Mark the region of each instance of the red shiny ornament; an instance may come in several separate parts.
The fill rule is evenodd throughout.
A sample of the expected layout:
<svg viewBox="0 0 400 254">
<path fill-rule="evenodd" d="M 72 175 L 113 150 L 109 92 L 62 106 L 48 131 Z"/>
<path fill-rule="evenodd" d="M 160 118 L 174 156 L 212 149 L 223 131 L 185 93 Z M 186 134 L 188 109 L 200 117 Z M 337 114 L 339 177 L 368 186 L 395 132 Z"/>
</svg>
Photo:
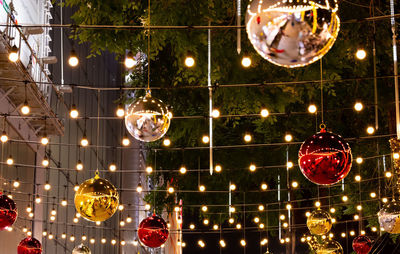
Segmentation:
<svg viewBox="0 0 400 254">
<path fill-rule="evenodd" d="M 21 241 L 18 247 L 17 252 L 19 254 L 41 254 L 42 252 L 42 246 L 40 242 L 36 239 L 31 237 L 27 237 Z"/>
<path fill-rule="evenodd" d="M 324 128 L 320 132 L 307 139 L 302 145 L 299 151 L 299 166 L 304 176 L 313 183 L 321 185 L 331 185 L 340 181 L 346 177 L 350 171 L 352 163 L 352 155 L 350 147 L 347 142 L 343 140 L 343 138 L 338 135 L 328 132 Z"/>
<path fill-rule="evenodd" d="M 16 219 L 18 214 L 15 202 L 7 196 L 5 195 L 1 195 L 1 191 L 0 194 L 0 232 L 8 227 L 12 226 Z"/>
<path fill-rule="evenodd" d="M 372 248 L 372 242 L 369 237 L 362 235 L 360 235 L 353 240 L 352 246 L 354 251 L 358 254 L 367 254 Z"/>
<path fill-rule="evenodd" d="M 154 215 L 147 218 L 142 221 L 139 226 L 138 232 L 138 236 L 141 242 L 146 246 L 152 248 L 158 248 L 167 241 L 169 234 L 167 223 L 160 217 Z"/>
</svg>

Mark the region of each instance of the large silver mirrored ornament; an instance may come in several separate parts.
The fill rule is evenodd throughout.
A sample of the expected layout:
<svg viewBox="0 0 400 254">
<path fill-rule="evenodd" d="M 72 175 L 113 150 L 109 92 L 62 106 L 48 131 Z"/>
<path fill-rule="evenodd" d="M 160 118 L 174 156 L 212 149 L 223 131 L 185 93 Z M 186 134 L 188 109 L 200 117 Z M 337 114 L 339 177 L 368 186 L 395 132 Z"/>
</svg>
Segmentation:
<svg viewBox="0 0 400 254">
<path fill-rule="evenodd" d="M 378 214 L 378 218 L 380 225 L 380 227 L 384 229 L 384 231 L 385 231 L 392 234 L 399 234 L 400 232 L 400 203 L 396 200 L 392 200 L 392 201 L 384 205 L 382 209 L 380 210 Z"/>
<path fill-rule="evenodd" d="M 257 52 L 264 58 L 274 64 L 290 68 L 301 67 L 312 63 L 320 59 L 330 50 L 337 38 L 340 28 L 340 20 L 337 14 L 338 7 L 337 0 L 253 0 L 248 7 L 246 17 L 246 28 L 249 39 Z"/>
<path fill-rule="evenodd" d="M 75 247 L 72 252 L 72 254 L 91 254 L 91 252 L 89 248 L 89 247 L 86 246 L 82 244 L 79 244 L 81 245 Z"/>
<path fill-rule="evenodd" d="M 169 128 L 172 116 L 172 115 L 162 101 L 152 97 L 150 93 L 147 93 L 145 97 L 141 97 L 138 99 L 129 106 L 125 118 L 125 124 L 128 131 L 132 136 L 138 140 L 146 142 L 152 142 L 157 140 L 161 138 L 165 135 Z"/>
</svg>

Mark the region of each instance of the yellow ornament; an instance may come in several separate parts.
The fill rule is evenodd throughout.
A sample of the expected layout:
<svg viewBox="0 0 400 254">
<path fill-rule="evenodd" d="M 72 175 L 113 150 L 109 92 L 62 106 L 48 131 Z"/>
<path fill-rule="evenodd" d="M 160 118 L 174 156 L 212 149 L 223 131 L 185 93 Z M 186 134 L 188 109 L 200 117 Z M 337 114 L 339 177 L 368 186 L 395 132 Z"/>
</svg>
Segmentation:
<svg viewBox="0 0 400 254">
<path fill-rule="evenodd" d="M 331 230 L 332 226 L 332 220 L 331 216 L 327 212 L 320 209 L 317 210 L 311 213 L 307 220 L 307 226 L 311 233 L 311 234 L 318 235 L 324 235 L 326 234 Z"/>
<path fill-rule="evenodd" d="M 101 222 L 106 220 L 113 216 L 117 209 L 119 204 L 119 195 L 116 188 L 107 180 L 99 177 L 97 172 L 95 177 L 87 180 L 80 185 L 78 190 L 75 195 L 75 206 L 77 211 L 84 218 L 90 221 L 97 222 L 97 221 Z"/>
</svg>

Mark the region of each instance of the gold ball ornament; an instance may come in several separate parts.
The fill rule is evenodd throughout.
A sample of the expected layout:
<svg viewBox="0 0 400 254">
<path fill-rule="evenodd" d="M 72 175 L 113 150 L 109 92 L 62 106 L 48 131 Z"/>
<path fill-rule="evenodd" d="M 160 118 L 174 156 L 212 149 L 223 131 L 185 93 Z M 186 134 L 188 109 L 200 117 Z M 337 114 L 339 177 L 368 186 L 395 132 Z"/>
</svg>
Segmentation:
<svg viewBox="0 0 400 254">
<path fill-rule="evenodd" d="M 169 128 L 171 121 L 172 115 L 168 109 L 162 101 L 155 98 L 148 92 L 145 96 L 138 99 L 129 106 L 125 118 L 125 125 L 129 133 L 136 139 L 140 141 L 147 142 L 152 142 L 161 139 L 167 132 Z"/>
<path fill-rule="evenodd" d="M 316 254 L 344 254 L 342 246 L 336 241 L 332 240 L 327 240 L 327 241 L 319 246 L 316 252 Z"/>
<path fill-rule="evenodd" d="M 330 50 L 337 38 L 340 28 L 340 20 L 337 14 L 338 6 L 337 0 L 303 0 L 299 1 L 287 0 L 253 0 L 248 6 L 246 14 L 246 30 L 250 41 L 256 50 L 260 55 L 271 63 L 289 68 L 302 67 L 310 64 L 320 59 Z"/>
<path fill-rule="evenodd" d="M 328 233 L 331 230 L 332 226 L 332 219 L 329 213 L 323 210 L 319 209 L 315 211 L 311 213 L 311 214 L 307 219 L 307 226 L 310 231 L 311 234 L 316 235 L 324 235 Z"/>
<path fill-rule="evenodd" d="M 78 190 L 75 194 L 75 206 L 78 213 L 84 218 L 90 221 L 97 222 L 101 222 L 106 220 L 113 216 L 117 210 L 119 203 L 119 195 L 116 188 L 107 180 L 99 177 L 98 173 L 96 173 L 95 177 L 87 180 L 80 185 Z"/>
</svg>

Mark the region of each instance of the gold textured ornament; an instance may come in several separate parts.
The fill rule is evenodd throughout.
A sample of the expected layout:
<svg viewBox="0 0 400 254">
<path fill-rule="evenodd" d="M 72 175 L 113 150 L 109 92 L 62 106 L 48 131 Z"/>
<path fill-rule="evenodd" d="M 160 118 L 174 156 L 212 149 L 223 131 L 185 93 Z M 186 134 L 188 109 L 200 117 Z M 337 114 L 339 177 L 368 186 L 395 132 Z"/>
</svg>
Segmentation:
<svg viewBox="0 0 400 254">
<path fill-rule="evenodd" d="M 324 235 L 328 233 L 331 229 L 332 227 L 332 220 L 331 216 L 327 212 L 320 209 L 317 210 L 311 213 L 307 220 L 307 226 L 310 231 L 311 234 L 316 235 Z"/>
<path fill-rule="evenodd" d="M 84 218 L 90 221 L 97 222 L 97 221 L 101 222 L 106 220 L 113 216 L 117 209 L 119 204 L 119 195 L 116 188 L 107 180 L 99 177 L 98 173 L 97 171 L 95 177 L 87 180 L 80 185 L 78 190 L 75 195 L 75 206 L 78 213 Z"/>
<path fill-rule="evenodd" d="M 316 252 L 318 254 L 344 254 L 342 246 L 336 241 L 330 239 L 324 243 L 320 245 Z"/>
</svg>

